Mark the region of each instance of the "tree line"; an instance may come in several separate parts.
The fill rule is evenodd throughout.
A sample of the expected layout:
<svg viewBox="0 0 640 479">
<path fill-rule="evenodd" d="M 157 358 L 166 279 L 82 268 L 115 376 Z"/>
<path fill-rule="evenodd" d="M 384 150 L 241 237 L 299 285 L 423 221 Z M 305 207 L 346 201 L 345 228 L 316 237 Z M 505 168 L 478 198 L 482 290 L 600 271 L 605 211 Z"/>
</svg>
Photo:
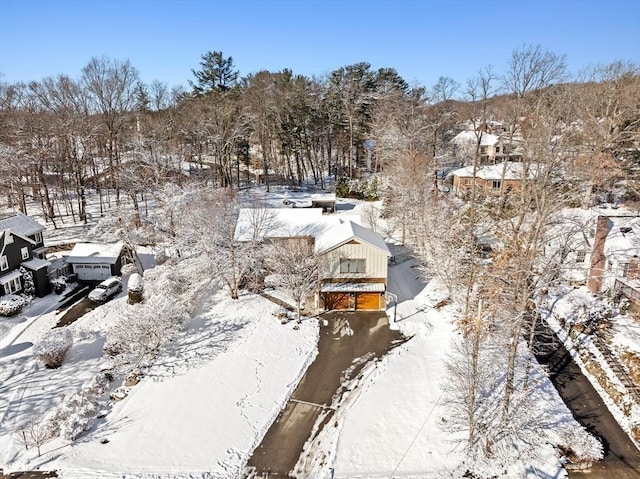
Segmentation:
<svg viewBox="0 0 640 479">
<path fill-rule="evenodd" d="M 153 223 L 157 234 L 179 246 L 181 258 L 209 258 L 210 267 L 236 298 L 244 277 L 257 269 L 256 254 L 248 254 L 234 243 L 235 190 L 258 178 L 269 190 L 272 180 L 292 185 L 308 182 L 324 188 L 329 177 L 350 179 L 374 172 L 382 185 L 383 211 L 366 210 L 373 227 L 379 214 L 384 214 L 391 234 L 412 250 L 428 273 L 438 276 L 460 308 L 460 352 L 451 362 L 450 406 L 457 411 L 450 427 L 465 433 L 465 444 L 473 458 L 495 458 L 508 463 L 512 438 L 541 435 L 538 418 L 530 417 L 532 354 L 524 337 L 532 337 L 547 291 L 562 280 L 571 247 L 571 232 L 584 233 L 583 224 L 570 229 L 562 213 L 569 207 L 590 206 L 594 194 L 609 190 L 622 179 L 629 199 L 635 195 L 640 147 L 640 74 L 637 64 L 619 62 L 591 67 L 577 76 L 569 73 L 565 57 L 538 46 L 524 46 L 514 50 L 502 75 L 487 66 L 462 86 L 444 75 L 434 86 L 409 85 L 392 67 L 375 70 L 366 62 L 340 67 L 324 77 L 307 77 L 286 69 L 278 72 L 260 71 L 240 78 L 231 58 L 216 50 L 204 54 L 189 89 L 172 89 L 160 81 L 145 85 L 130 62 L 93 57 L 76 79 L 65 75 L 32 82 L 0 85 L 0 192 L 9 206 L 25 212 L 34 199 L 54 226 L 66 216 L 85 223 L 87 194 L 96 194 L 103 209 L 127 199 L 140 217 L 150 194 L 163 210 Z M 443 166 L 460 160 L 477 172 L 481 167 L 481 142 L 493 120 L 501 121 L 506 147 L 516 146 L 524 169 L 520 189 L 485 198 L 473 183 L 464 207 L 442 194 Z M 475 135 L 474 147 L 467 158 L 457 158 L 449 143 L 463 122 Z M 496 245 L 489 258 L 481 253 L 481 238 L 491 235 Z"/>
</svg>

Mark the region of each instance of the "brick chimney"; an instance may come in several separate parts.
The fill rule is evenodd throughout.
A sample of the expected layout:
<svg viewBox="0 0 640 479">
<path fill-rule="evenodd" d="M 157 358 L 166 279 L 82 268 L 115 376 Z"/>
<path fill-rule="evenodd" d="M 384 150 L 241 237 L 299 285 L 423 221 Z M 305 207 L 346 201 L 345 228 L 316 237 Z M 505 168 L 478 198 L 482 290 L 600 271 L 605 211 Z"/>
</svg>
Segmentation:
<svg viewBox="0 0 640 479">
<path fill-rule="evenodd" d="M 601 292 L 604 272 L 606 261 L 606 257 L 604 253 L 605 242 L 610 228 L 609 225 L 609 218 L 606 216 L 599 216 L 597 222 L 595 237 L 588 279 L 587 284 L 587 288 L 591 291 L 595 293 Z"/>
</svg>

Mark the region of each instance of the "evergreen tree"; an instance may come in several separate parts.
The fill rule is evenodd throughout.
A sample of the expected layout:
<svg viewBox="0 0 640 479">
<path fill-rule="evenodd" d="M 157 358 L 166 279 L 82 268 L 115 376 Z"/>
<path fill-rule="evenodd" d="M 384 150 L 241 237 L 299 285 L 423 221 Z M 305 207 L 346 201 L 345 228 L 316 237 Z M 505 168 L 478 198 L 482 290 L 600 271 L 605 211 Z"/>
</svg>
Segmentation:
<svg viewBox="0 0 640 479">
<path fill-rule="evenodd" d="M 236 84 L 238 76 L 238 70 L 236 70 L 231 56 L 224 58 L 222 51 L 209 51 L 201 56 L 202 60 L 200 63 L 201 69 L 199 70 L 192 69 L 192 72 L 196 78 L 197 82 L 189 81 L 189 83 L 193 88 L 193 93 L 198 96 L 207 94 L 214 91 L 219 92 L 224 92 L 228 91 Z"/>
</svg>

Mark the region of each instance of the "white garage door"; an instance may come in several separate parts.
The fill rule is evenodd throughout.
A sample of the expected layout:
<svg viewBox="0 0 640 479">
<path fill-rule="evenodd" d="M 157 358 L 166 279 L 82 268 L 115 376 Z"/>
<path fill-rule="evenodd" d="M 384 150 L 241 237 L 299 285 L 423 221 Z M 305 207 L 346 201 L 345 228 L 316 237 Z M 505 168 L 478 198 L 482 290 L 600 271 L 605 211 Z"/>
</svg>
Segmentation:
<svg viewBox="0 0 640 479">
<path fill-rule="evenodd" d="M 77 275 L 78 279 L 84 281 L 101 281 L 110 277 L 111 273 L 110 265 L 92 264 L 74 264 L 74 271 Z"/>
</svg>

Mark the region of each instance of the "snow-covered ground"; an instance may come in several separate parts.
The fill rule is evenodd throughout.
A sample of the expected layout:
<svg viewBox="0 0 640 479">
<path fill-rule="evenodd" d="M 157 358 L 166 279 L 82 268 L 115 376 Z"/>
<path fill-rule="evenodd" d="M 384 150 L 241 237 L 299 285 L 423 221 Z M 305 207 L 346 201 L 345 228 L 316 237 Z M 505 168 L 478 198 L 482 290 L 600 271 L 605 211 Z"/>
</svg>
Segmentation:
<svg viewBox="0 0 640 479">
<path fill-rule="evenodd" d="M 55 296 L 35 301 L 20 317 L 0 320 L 0 468 L 7 470 L 58 469 L 63 477 L 94 477 L 235 478 L 300 379 L 307 365 L 315 358 L 318 327 L 315 319 L 304 320 L 299 330 L 283 324 L 273 315 L 280 308 L 261 297 L 246 293 L 235 301 L 213 287 L 200 291 L 198 306 L 186 328 L 165 349 L 154 365 L 120 402 L 108 401 L 93 428 L 72 443 L 58 439 L 45 444 L 40 458 L 34 449 L 25 450 L 17 432 L 30 418 L 37 417 L 60 403 L 107 364 L 101 353 L 107 330 L 129 306 L 122 295 L 92 311 L 70 327 L 76 340 L 62 368 L 47 370 L 33 357 L 32 344 L 56 322 Z M 387 311 L 397 327 L 413 338 L 370 367 L 361 381 L 339 410 L 335 427 L 328 427 L 302 458 L 299 477 L 311 478 L 396 477 L 439 477 L 463 463 L 464 455 L 446 428 L 448 414 L 441 387 L 447 382 L 446 357 L 456 333 L 452 325 L 456 312 L 453 306 L 433 309 L 442 296 L 435 281 L 424 283 L 413 261 L 407 259 L 401 248 L 395 248 L 396 260 L 388 286 L 398 297 L 399 305 Z M 509 465 L 508 477 L 564 477 L 556 451 L 549 444 L 535 464 L 521 462 Z M 540 407 L 551 413 L 556 424 L 576 425 L 548 381 L 539 388 Z M 363 211 L 363 202 L 340 200 L 337 214 L 357 214 Z M 254 193 L 254 197 L 275 205 L 283 203 L 284 190 L 274 194 Z M 69 240 L 84 239 L 78 228 L 69 228 Z M 61 231 L 56 232 L 56 242 L 66 242 Z"/>
<path fill-rule="evenodd" d="M 550 297 L 547 302 L 548 322 L 562 340 L 573 353 L 574 359 L 601 397 L 616 420 L 633 440 L 632 428 L 640 427 L 640 407 L 633 400 L 625 401 L 624 407 L 614 401 L 596 378 L 584 364 L 584 360 L 595 361 L 606 377 L 607 382 L 618 391 L 625 393 L 626 389 L 591 335 L 578 332 L 577 326 L 584 320 L 584 312 L 605 311 L 613 316 L 605 321 L 610 327 L 609 333 L 601 331 L 600 335 L 610 337 L 605 345 L 613 357 L 623 368 L 627 368 L 622 356 L 631 353 L 640 359 L 640 321 L 636 313 L 620 314 L 610 303 L 606 297 L 595 295 L 584 287 L 580 287 L 558 297 Z M 572 329 L 578 333 L 568 334 L 569 329 Z M 639 448 L 638 441 L 634 441 Z"/>
</svg>

